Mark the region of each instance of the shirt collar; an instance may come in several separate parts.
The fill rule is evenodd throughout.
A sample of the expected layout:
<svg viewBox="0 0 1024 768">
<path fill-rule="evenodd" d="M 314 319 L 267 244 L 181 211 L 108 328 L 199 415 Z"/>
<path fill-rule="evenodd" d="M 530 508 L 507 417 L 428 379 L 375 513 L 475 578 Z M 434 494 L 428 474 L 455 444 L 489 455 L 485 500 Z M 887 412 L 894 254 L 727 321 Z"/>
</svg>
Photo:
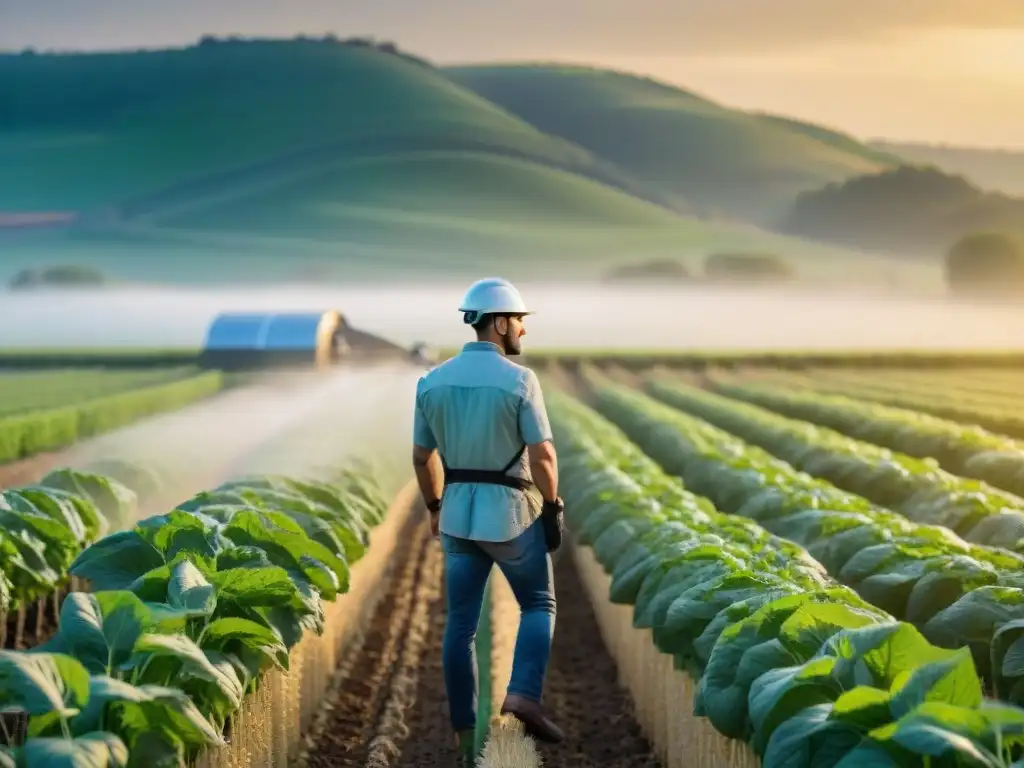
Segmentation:
<svg viewBox="0 0 1024 768">
<path fill-rule="evenodd" d="M 483 341 L 475 341 L 466 343 L 463 348 L 463 352 L 473 352 L 475 351 L 490 352 L 501 354 L 501 350 L 499 346 L 491 342 Z"/>
</svg>

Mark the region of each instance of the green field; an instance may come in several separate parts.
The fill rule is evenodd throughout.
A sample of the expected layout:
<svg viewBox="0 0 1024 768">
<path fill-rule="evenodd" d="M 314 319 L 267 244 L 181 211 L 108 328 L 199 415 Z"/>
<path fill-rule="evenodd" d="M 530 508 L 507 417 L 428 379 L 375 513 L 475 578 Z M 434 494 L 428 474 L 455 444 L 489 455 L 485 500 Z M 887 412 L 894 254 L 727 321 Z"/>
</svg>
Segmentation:
<svg viewBox="0 0 1024 768">
<path fill-rule="evenodd" d="M 713 766 L 951 768 L 1014 768 L 1024 759 L 1024 446 L 1007 433 L 1024 397 L 1024 365 L 1019 356 L 919 355 L 788 353 L 691 355 L 628 362 L 629 354 L 550 354 L 539 375 L 560 459 L 559 484 L 571 537 L 557 565 L 565 614 L 582 618 L 553 641 L 549 699 L 610 704 L 600 718 L 559 712 L 576 745 L 598 730 L 614 736 L 590 767 L 615 758 L 652 765 L 657 749 L 683 754 L 698 733 Z M 415 719 L 443 695 L 443 675 L 424 664 L 444 633 L 443 563 L 414 498 L 412 476 L 386 412 L 362 423 L 369 442 L 339 428 L 360 406 L 356 393 L 328 401 L 230 464 L 234 473 L 152 516 L 153 488 L 168 479 L 124 461 L 46 473 L 37 483 L 0 492 L 0 710 L 28 717 L 28 733 L 0 746 L 9 764 L 175 765 L 247 754 L 284 754 L 301 740 L 314 763 L 329 765 L 339 749 L 383 744 L 391 755 L 452 741 L 450 731 Z M 343 680 L 365 722 L 343 709 L 329 687 L 272 677 L 312 662 L 311 648 L 334 648 L 339 628 L 357 638 L 341 657 L 367 660 Z M 369 555 L 394 564 L 368 633 L 336 623 L 354 621 L 355 598 L 337 612 L 326 606 L 348 592 L 368 593 L 373 572 L 357 564 Z M 501 694 L 499 638 L 512 637 L 518 616 L 487 611 L 482 619 L 477 652 L 497 651 L 482 667 L 481 691 Z M 325 704 L 323 729 L 285 728 L 260 705 L 276 684 L 275 701 Z M 645 684 L 609 699 L 628 663 L 644 668 Z M 575 655 L 584 671 L 605 669 L 580 692 L 580 675 L 566 675 L 563 653 Z M 975 417 L 999 408 L 1008 420 L 981 428 Z M 72 373 L 10 374 L 24 385 Z M 380 723 L 417 726 L 391 740 Z M 961 410 L 940 416 L 944 392 Z M 238 713 L 245 705 L 247 738 L 239 740 Z M 323 683 L 332 673 L 326 660 L 316 670 Z M 305 638 L 301 665 L 290 653 Z"/>
<path fill-rule="evenodd" d="M 769 219 L 801 189 L 880 167 L 886 158 L 840 135 L 810 126 L 734 111 L 673 88 L 600 71 L 535 68 L 438 69 L 374 50 L 315 41 L 260 41 L 130 53 L 0 56 L 0 91 L 5 94 L 0 132 L 0 167 L 4 167 L 0 212 L 65 211 L 80 217 L 70 229 L 0 234 L 5 255 L 0 278 L 8 279 L 20 269 L 56 264 L 92 265 L 113 280 L 184 280 L 343 279 L 478 272 L 484 264 L 518 264 L 522 276 L 599 277 L 613 267 L 655 259 L 681 259 L 696 271 L 710 250 L 770 249 L 811 270 L 834 269 L 845 278 L 886 279 L 862 253 L 768 233 L 740 219 Z M 543 96 L 545 115 L 516 102 L 523 90 Z"/>
<path fill-rule="evenodd" d="M 922 395 L 957 381 L 964 406 L 1020 390 L 1024 369 L 911 370 L 898 366 L 841 371 L 725 368 L 700 375 L 650 367 L 630 374 L 609 361 L 576 369 L 554 368 L 542 375 L 559 450 L 566 462 L 560 478 L 571 528 L 610 577 L 610 600 L 629 608 L 632 624 L 696 681 L 693 712 L 726 736 L 746 742 L 766 768 L 830 765 L 1008 765 L 1021 758 L 1019 711 L 996 702 L 1024 703 L 1024 669 L 1017 663 L 1024 615 L 1024 474 L 1024 443 L 963 423 L 877 405 L 852 383 L 846 399 L 825 394 L 818 388 L 843 376 Z"/>
<path fill-rule="evenodd" d="M 204 371 L 198 367 L 182 366 L 155 366 L 122 370 L 101 368 L 27 369 L 11 369 L 0 371 L 0 464 L 30 457 L 40 453 L 64 449 L 79 441 L 128 425 L 141 419 L 180 408 L 216 394 L 225 386 L 225 376 L 219 371 Z"/>
<path fill-rule="evenodd" d="M 198 368 L 171 368 L 170 369 L 115 371 L 100 369 L 76 369 L 50 370 L 42 372 L 0 372 L 0 417 L 42 410 L 76 405 L 83 402 L 136 389 L 162 384 L 196 375 Z"/>
<path fill-rule="evenodd" d="M 0 143 L 0 160 L 5 170 L 5 184 L 0 193 L 0 210 L 90 210 L 122 204 L 207 179 L 216 186 L 218 176 L 306 150 L 319 151 L 312 163 L 353 157 L 348 147 L 367 141 L 440 140 L 456 145 L 461 141 L 490 145 L 497 152 L 513 150 L 543 161 L 588 164 L 587 154 L 516 119 L 431 70 L 397 58 L 342 46 L 272 42 L 256 44 L 148 52 L 0 58 L 0 89 L 5 95 L 5 120 Z M 283 162 L 266 176 L 285 174 L 291 163 Z"/>
</svg>

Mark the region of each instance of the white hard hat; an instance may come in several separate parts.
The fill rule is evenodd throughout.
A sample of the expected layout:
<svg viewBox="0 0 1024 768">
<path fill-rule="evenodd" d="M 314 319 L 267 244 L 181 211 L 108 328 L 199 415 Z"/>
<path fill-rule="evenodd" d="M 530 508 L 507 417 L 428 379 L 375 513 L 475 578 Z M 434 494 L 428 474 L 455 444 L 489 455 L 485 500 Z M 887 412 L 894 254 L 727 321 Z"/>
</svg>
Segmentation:
<svg viewBox="0 0 1024 768">
<path fill-rule="evenodd" d="M 519 315 L 531 314 L 518 291 L 509 281 L 499 278 L 488 278 L 477 281 L 467 291 L 459 307 L 459 311 L 465 313 L 465 323 L 474 324 L 484 315 L 503 313 Z"/>
</svg>

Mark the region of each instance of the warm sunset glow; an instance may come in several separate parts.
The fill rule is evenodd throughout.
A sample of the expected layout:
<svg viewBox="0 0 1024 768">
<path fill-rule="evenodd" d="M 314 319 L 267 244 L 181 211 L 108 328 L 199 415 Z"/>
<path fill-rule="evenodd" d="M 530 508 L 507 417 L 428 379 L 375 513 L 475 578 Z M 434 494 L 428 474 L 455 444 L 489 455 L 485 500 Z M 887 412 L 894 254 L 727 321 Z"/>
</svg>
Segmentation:
<svg viewBox="0 0 1024 768">
<path fill-rule="evenodd" d="M 984 145 L 1024 145 L 1024 2 L 1013 0 L 728 0 L 511 0 L 497 4 L 464 0 L 377 0 L 363 3 L 316 0 L 222 0 L 214 5 L 204 0 L 138 3 L 133 0 L 41 0 L 5 5 L 0 32 L 0 50 L 27 46 L 86 49 L 189 44 L 203 33 L 284 36 L 300 33 L 366 34 L 396 42 L 441 64 L 484 61 L 557 60 L 621 68 L 665 79 L 734 106 L 768 110 L 827 123 L 859 135 Z"/>
</svg>

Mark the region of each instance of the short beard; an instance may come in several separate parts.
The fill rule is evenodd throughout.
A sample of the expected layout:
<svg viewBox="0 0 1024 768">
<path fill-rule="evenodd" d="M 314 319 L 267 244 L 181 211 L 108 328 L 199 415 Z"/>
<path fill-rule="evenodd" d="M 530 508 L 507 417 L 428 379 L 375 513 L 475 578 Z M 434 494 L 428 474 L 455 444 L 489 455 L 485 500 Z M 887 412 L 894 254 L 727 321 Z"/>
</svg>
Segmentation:
<svg viewBox="0 0 1024 768">
<path fill-rule="evenodd" d="M 507 333 L 506 335 L 502 337 L 502 345 L 504 352 L 507 356 L 517 356 L 521 354 L 522 349 L 520 340 L 518 339 L 512 340 Z"/>
</svg>

